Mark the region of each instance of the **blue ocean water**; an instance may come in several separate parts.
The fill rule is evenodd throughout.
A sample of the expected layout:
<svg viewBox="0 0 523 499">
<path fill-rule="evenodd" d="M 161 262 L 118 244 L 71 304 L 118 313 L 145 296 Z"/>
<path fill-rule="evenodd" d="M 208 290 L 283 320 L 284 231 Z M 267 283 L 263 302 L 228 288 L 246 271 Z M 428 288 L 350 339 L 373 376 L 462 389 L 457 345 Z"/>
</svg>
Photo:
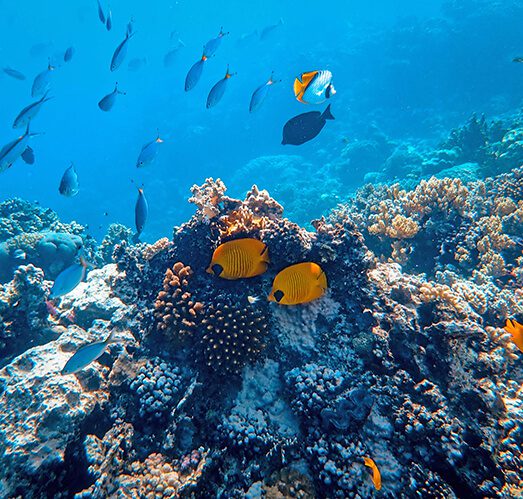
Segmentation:
<svg viewBox="0 0 523 499">
<path fill-rule="evenodd" d="M 0 134 L 5 144 L 19 135 L 10 125 L 21 108 L 34 100 L 29 94 L 33 77 L 46 68 L 48 57 L 58 60 L 69 46 L 76 48 L 72 61 L 53 70 L 49 100 L 32 124 L 32 130 L 44 134 L 31 139 L 37 162 L 31 167 L 19 161 L 1 176 L 0 199 L 17 196 L 51 207 L 65 220 L 75 220 L 90 227 L 91 234 L 100 239 L 111 221 L 133 226 L 136 190 L 131 181 L 144 185 L 150 207 L 149 221 L 142 237 L 149 242 L 170 233 L 172 226 L 186 220 L 192 209 L 186 202 L 190 186 L 210 176 L 223 178 L 233 196 L 255 183 L 271 188 L 263 171 L 250 170 L 243 182 L 237 182 L 243 166 L 257 157 L 286 154 L 298 155 L 319 174 L 308 178 L 318 192 L 328 194 L 328 185 L 322 186 L 321 170 L 339 157 L 345 140 L 358 141 L 372 124 L 396 140 L 415 137 L 435 143 L 474 112 L 495 115 L 516 108 L 521 102 L 521 66 L 510 61 L 523 48 L 520 27 L 523 20 L 522 2 L 444 1 L 421 2 L 384 0 L 373 2 L 335 0 L 324 6 L 308 2 L 299 8 L 287 2 L 253 1 L 247 5 L 236 1 L 212 2 L 111 2 L 113 26 L 109 33 L 98 19 L 95 0 L 74 2 L 2 2 L 0 57 L 3 65 L 22 71 L 28 79 L 21 82 L 1 73 L 3 104 L 0 109 Z M 331 101 L 335 122 L 330 122 L 318 138 L 300 147 L 281 145 L 281 129 L 289 118 L 305 110 L 292 94 L 292 81 L 300 72 L 323 68 L 332 71 L 337 92 Z M 217 35 L 222 25 L 228 33 L 216 54 L 205 66 L 201 81 L 193 91 L 184 93 L 184 78 L 191 65 L 201 56 L 203 43 Z M 281 82 L 275 85 L 261 110 L 253 115 L 247 111 L 252 90 L 266 81 L 272 71 Z M 81 191 L 75 198 L 64 198 L 57 192 L 61 176 L 72 160 L 77 168 Z M 135 165 L 142 145 L 155 138 L 158 129 L 164 141 L 154 165 L 138 170 Z M 227 65 L 237 74 L 230 81 L 223 100 L 213 109 L 205 109 L 206 96 L 213 84 L 224 76 Z M 108 68 L 114 49 L 123 40 L 128 20 L 133 19 L 136 33 L 130 40 L 126 61 L 113 73 Z M 362 175 L 351 175 L 351 164 L 337 168 L 347 195 L 363 182 Z M 116 80 L 126 95 L 119 95 L 112 112 L 102 113 L 96 103 L 114 88 Z M 163 59 L 179 37 L 184 42 L 171 67 L 164 67 Z M 282 19 L 284 23 L 260 41 L 259 32 Z M 145 58 L 145 64 L 136 71 L 128 70 L 129 61 Z M 308 219 L 322 215 L 313 209 Z"/>
</svg>

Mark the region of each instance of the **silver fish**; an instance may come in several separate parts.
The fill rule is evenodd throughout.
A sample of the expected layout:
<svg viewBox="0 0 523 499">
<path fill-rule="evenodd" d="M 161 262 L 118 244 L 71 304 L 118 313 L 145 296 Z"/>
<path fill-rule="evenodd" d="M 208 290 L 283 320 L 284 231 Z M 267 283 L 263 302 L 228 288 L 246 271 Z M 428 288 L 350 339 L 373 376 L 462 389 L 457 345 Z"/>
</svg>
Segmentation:
<svg viewBox="0 0 523 499">
<path fill-rule="evenodd" d="M 249 108 L 249 112 L 254 112 L 259 109 L 265 100 L 271 87 L 275 82 L 274 78 L 272 73 L 269 80 L 265 83 L 257 88 L 253 93 L 251 99 Z"/>
<path fill-rule="evenodd" d="M 146 166 L 152 163 L 156 157 L 158 151 L 158 147 L 163 141 L 158 134 L 156 139 L 148 143 L 143 146 L 139 155 L 136 166 L 139 168 Z"/>
<path fill-rule="evenodd" d="M 116 100 L 116 96 L 119 94 L 125 95 L 125 92 L 118 90 L 118 83 L 116 82 L 114 91 L 110 93 L 105 96 L 98 102 L 98 106 L 102 111 L 107 112 L 111 110 L 114 105 Z"/>
<path fill-rule="evenodd" d="M 59 187 L 59 193 L 66 197 L 74 197 L 78 193 L 79 189 L 78 176 L 73 163 L 71 163 L 70 167 L 66 169 L 61 179 Z"/>
<path fill-rule="evenodd" d="M 25 133 L 21 136 L 5 145 L 0 151 L 0 173 L 11 167 L 14 162 L 26 151 L 30 138 L 39 134 L 30 132 L 28 123 Z"/>
<path fill-rule="evenodd" d="M 111 332 L 105 341 L 98 341 L 83 346 L 79 348 L 67 362 L 61 372 L 61 375 L 74 374 L 80 371 L 99 358 L 105 351 L 108 345 L 113 342 L 113 330 Z"/>
<path fill-rule="evenodd" d="M 43 95 L 47 91 L 50 84 L 50 80 L 52 73 L 56 68 L 49 63 L 47 69 L 38 74 L 35 78 L 32 85 L 31 93 L 32 97 L 37 97 Z"/>
<path fill-rule="evenodd" d="M 228 32 L 223 32 L 223 28 L 220 28 L 219 34 L 214 38 L 210 40 L 204 45 L 203 54 L 208 58 L 214 56 L 220 45 L 223 37 L 229 34 Z"/>
<path fill-rule="evenodd" d="M 206 106 L 208 109 L 215 106 L 222 98 L 225 92 L 227 85 L 228 80 L 236 73 L 229 73 L 229 66 L 227 69 L 225 76 L 214 85 L 209 93 L 207 100 Z"/>
<path fill-rule="evenodd" d="M 99 0 L 97 0 L 98 14 L 98 16 L 100 20 L 104 25 L 106 21 L 102 6 L 101 5 Z"/>
<path fill-rule="evenodd" d="M 71 47 L 68 47 L 64 54 L 64 58 L 63 56 L 64 62 L 69 62 L 73 58 L 75 51 L 74 47 L 73 46 L 69 46 Z"/>
<path fill-rule="evenodd" d="M 134 242 L 139 242 L 139 238 L 144 228 L 147 219 L 148 213 L 148 204 L 144 194 L 143 188 L 138 188 L 138 196 L 135 207 L 135 223 L 137 232 L 134 237 Z"/>
<path fill-rule="evenodd" d="M 283 18 L 279 18 L 281 19 L 276 24 L 267 26 L 261 30 L 260 35 L 260 40 L 264 40 L 268 39 L 275 30 L 284 24 Z"/>
<path fill-rule="evenodd" d="M 64 269 L 56 278 L 50 291 L 49 299 L 53 299 L 62 296 L 71 292 L 85 279 L 87 271 L 87 263 L 82 257 L 79 263 L 75 263 Z"/>
<path fill-rule="evenodd" d="M 26 79 L 26 76 L 22 73 L 21 72 L 16 70 L 9 67 L 4 67 L 3 69 L 4 73 L 11 77 L 16 79 L 22 81 Z"/>
<path fill-rule="evenodd" d="M 134 36 L 134 32 L 127 32 L 125 37 L 123 41 L 119 44 L 114 53 L 111 61 L 110 68 L 111 72 L 112 72 L 118 69 L 127 55 L 128 43 L 131 37 Z"/>
<path fill-rule="evenodd" d="M 202 58 L 195 63 L 191 67 L 186 76 L 185 83 L 185 91 L 188 91 L 194 88 L 200 79 L 203 69 L 204 64 L 207 58 L 204 54 Z"/>
<path fill-rule="evenodd" d="M 20 112 L 13 122 L 13 128 L 18 128 L 25 127 L 39 112 L 43 104 L 53 98 L 47 96 L 49 92 L 46 92 L 41 99 L 37 101 L 30 104 L 24 108 Z"/>
<path fill-rule="evenodd" d="M 112 28 L 112 13 L 110 9 L 111 8 L 109 8 L 106 20 L 106 27 L 107 31 L 110 31 Z"/>
</svg>

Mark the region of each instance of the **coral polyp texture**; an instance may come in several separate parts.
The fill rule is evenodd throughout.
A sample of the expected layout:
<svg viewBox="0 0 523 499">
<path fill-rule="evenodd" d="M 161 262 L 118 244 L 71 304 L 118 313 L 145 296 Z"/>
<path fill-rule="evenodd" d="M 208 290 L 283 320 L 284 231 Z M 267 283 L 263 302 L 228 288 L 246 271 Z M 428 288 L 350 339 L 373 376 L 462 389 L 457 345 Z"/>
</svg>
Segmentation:
<svg viewBox="0 0 523 499">
<path fill-rule="evenodd" d="M 100 264 L 70 295 L 45 303 L 56 269 L 40 260 L 16 266 L 0 291 L 0 347 L 4 355 L 0 377 L 1 497 L 299 497 L 303 498 L 396 497 L 517 497 L 523 495 L 521 422 L 523 418 L 521 353 L 504 327 L 506 319 L 523 320 L 523 243 L 523 169 L 518 168 L 491 178 L 471 181 L 430 177 L 417 183 L 364 186 L 351 200 L 316 220 L 306 229 L 285 217 L 287 211 L 265 190 L 252 186 L 242 200 L 229 197 L 223 181 L 210 179 L 192 189 L 193 217 L 173 231 L 172 239 L 135 244 L 124 226 L 112 226 L 99 248 L 91 248 Z M 266 272 L 254 278 L 227 280 L 205 272 L 218 245 L 239 238 L 256 238 L 267 245 L 270 262 Z M 316 301 L 287 307 L 267 300 L 275 275 L 290 264 L 316 261 L 327 275 L 328 290 Z M 66 227 L 52 213 L 13 201 L 2 204 L 7 219 L 0 226 L 10 241 L 26 231 L 39 234 L 32 244 L 58 239 L 40 231 Z M 468 161 L 488 161 L 466 145 L 491 133 L 486 123 L 477 119 L 450 137 L 447 147 Z M 114 340 L 100 357 L 75 374 L 61 375 L 65 362 L 82 344 L 106 339 L 111 332 Z M 420 159 L 407 147 L 387 159 L 390 167 Z M 381 491 L 377 490 L 369 463 L 374 462 L 381 475 Z M 378 158 L 379 151 L 357 152 L 354 146 L 350 154 Z M 23 208 L 34 223 L 16 215 Z M 276 166 L 282 158 L 262 160 Z M 74 483 L 66 493 L 61 486 Z"/>
</svg>

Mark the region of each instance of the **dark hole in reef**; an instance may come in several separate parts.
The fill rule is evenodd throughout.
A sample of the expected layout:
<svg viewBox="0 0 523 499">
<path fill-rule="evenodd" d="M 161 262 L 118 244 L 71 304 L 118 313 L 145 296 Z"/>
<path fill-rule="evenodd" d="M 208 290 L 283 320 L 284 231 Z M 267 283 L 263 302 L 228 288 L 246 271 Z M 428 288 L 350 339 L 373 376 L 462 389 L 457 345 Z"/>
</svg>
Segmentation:
<svg viewBox="0 0 523 499">
<path fill-rule="evenodd" d="M 464 482 L 462 478 L 456 471 L 454 467 L 449 464 L 446 460 L 439 458 L 435 458 L 432 462 L 432 470 L 439 474 L 442 478 L 452 489 L 458 498 L 469 499 L 483 499 L 483 494 L 478 493 L 477 489 L 472 488 L 468 483 Z"/>
<path fill-rule="evenodd" d="M 396 361 L 397 361 L 401 368 L 408 372 L 413 378 L 416 383 L 421 381 L 422 377 L 419 369 L 413 357 L 412 351 L 408 347 L 408 339 L 406 334 L 402 332 L 395 332 L 392 330 L 390 334 L 390 347 Z"/>
</svg>

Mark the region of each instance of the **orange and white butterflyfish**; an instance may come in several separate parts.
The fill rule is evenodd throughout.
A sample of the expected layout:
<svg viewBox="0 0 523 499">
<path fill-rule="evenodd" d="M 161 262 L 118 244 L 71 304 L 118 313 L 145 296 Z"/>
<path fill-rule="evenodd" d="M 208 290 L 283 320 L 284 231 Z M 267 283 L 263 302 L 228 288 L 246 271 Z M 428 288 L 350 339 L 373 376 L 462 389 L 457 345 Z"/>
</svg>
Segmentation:
<svg viewBox="0 0 523 499">
<path fill-rule="evenodd" d="M 297 100 L 303 103 L 316 104 L 322 103 L 336 93 L 336 92 L 332 83 L 332 73 L 327 70 L 317 70 L 303 73 L 296 78 L 294 82 L 294 93 Z"/>
<path fill-rule="evenodd" d="M 523 352 L 523 325 L 514 320 L 507 319 L 504 329 L 511 334 L 512 340 L 521 352 Z"/>
<path fill-rule="evenodd" d="M 382 485 L 381 480 L 381 474 L 374 460 L 368 457 L 364 457 L 364 464 L 372 470 L 372 481 L 376 490 L 380 490 Z"/>
<path fill-rule="evenodd" d="M 264 243 L 256 239 L 250 238 L 244 238 L 226 242 L 220 245 L 214 252 L 209 266 L 206 271 L 224 279 L 231 280 L 254 277 L 263 274 L 267 269 L 269 261 L 268 248 Z"/>
<path fill-rule="evenodd" d="M 327 288 L 327 280 L 324 272 L 319 265 L 313 262 L 306 262 L 292 265 L 279 272 L 274 279 L 272 290 L 268 297 L 269 300 L 284 305 L 295 305 L 309 302 L 321 297 L 325 292 Z"/>
</svg>

